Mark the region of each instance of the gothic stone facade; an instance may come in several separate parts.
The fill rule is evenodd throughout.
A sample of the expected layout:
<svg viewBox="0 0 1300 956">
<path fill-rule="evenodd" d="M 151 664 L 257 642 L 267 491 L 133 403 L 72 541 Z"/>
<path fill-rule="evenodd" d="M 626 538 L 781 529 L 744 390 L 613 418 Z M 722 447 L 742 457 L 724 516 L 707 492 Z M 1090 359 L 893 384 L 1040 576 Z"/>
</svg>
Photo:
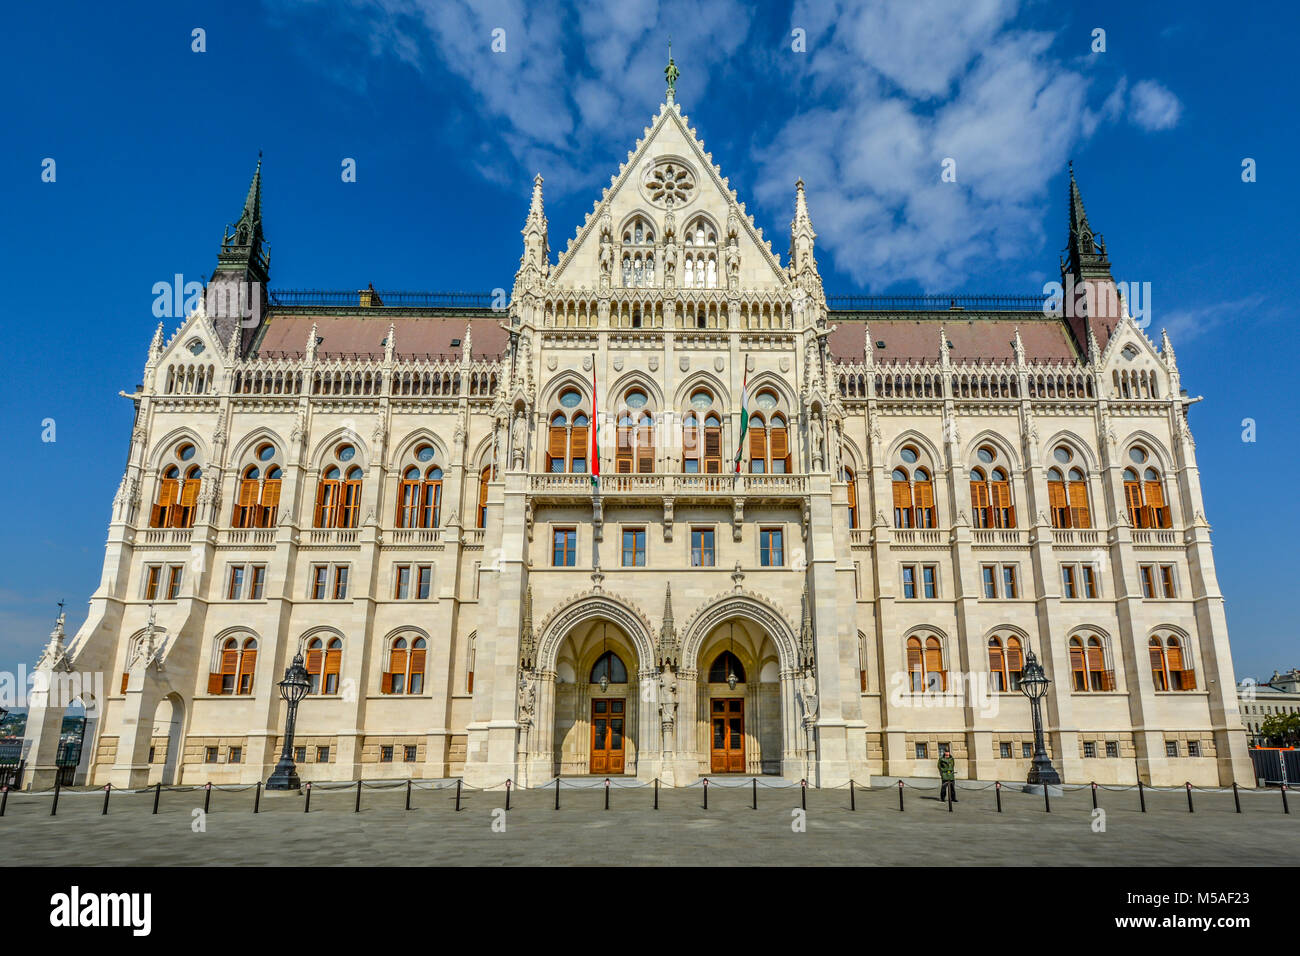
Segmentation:
<svg viewBox="0 0 1300 956">
<path fill-rule="evenodd" d="M 112 508 L 103 574 L 85 624 L 65 648 L 60 627 L 39 667 L 107 675 L 85 764 L 92 784 L 262 780 L 277 760 L 286 714 L 276 684 L 296 653 L 304 654 L 315 684 L 298 711 L 299 770 L 306 780 L 464 776 L 470 784 L 543 783 L 557 774 L 620 773 L 681 783 L 712 772 L 768 773 L 830 786 L 875 774 L 932 776 L 939 745 L 950 744 L 962 777 L 1023 779 L 1032 735 L 1029 703 L 1014 687 L 1026 651 L 1037 652 L 1051 681 L 1043 711 L 1050 754 L 1066 781 L 1166 784 L 1252 781 L 1187 408 L 1171 343 L 1155 348 L 1116 298 L 1104 243 L 1091 229 L 1071 173 L 1069 248 L 1062 279 L 1089 293 L 1089 310 L 828 311 L 801 181 L 784 266 L 670 96 L 561 253 L 552 257 L 538 176 L 523 232 L 523 252 L 508 307 L 357 296 L 267 296 L 259 166 L 239 221 L 226 235 L 204 300 L 166 342 L 160 328 L 149 349 L 124 476 Z M 28 724 L 30 781 L 45 786 L 53 776 L 61 703 L 36 695 Z M 599 495 L 589 479 L 590 425 L 599 420 Z M 734 473 L 746 382 L 752 425 Z"/>
</svg>

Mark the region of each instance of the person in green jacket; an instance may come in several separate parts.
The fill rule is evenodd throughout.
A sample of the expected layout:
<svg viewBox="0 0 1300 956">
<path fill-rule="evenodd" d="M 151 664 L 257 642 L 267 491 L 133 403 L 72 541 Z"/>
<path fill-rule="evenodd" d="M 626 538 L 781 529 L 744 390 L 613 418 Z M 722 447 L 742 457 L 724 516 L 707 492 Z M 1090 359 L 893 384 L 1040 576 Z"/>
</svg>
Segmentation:
<svg viewBox="0 0 1300 956">
<path fill-rule="evenodd" d="M 945 801 L 951 794 L 951 801 L 955 803 L 957 799 L 955 784 L 955 761 L 949 750 L 945 748 L 938 761 L 938 767 L 941 778 L 940 800 Z"/>
</svg>

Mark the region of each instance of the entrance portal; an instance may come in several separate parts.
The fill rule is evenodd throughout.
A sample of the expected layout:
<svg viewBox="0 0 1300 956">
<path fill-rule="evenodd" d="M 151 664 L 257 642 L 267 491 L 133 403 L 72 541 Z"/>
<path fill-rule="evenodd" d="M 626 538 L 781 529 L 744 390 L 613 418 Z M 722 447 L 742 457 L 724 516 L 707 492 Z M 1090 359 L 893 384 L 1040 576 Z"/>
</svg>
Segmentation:
<svg viewBox="0 0 1300 956">
<path fill-rule="evenodd" d="M 590 773 L 595 774 L 622 774 L 624 770 L 625 699 L 594 699 L 592 703 L 592 713 L 591 717 L 592 737 L 590 756 Z"/>
<path fill-rule="evenodd" d="M 744 700 L 740 698 L 715 699 L 711 700 L 711 773 L 745 773 L 744 720 Z"/>
</svg>

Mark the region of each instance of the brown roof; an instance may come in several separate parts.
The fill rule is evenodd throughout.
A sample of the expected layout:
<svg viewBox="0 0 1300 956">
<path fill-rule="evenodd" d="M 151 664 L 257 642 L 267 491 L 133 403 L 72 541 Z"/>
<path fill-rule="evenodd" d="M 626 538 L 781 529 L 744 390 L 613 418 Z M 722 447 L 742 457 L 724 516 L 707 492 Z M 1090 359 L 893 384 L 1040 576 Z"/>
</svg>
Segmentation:
<svg viewBox="0 0 1300 956">
<path fill-rule="evenodd" d="M 1029 315 L 1012 318 L 963 317 L 961 313 L 920 316 L 916 318 L 876 317 L 845 319 L 832 314 L 828 322 L 836 327 L 829 337 L 830 351 L 838 360 L 863 362 L 865 341 L 864 324 L 869 326 L 877 361 L 906 360 L 932 362 L 939 358 L 940 328 L 953 345 L 950 355 L 953 362 L 982 360 L 1014 361 L 1014 333 L 1019 329 L 1027 360 L 1043 362 L 1073 362 L 1079 359 L 1067 327 L 1061 320 Z"/>
<path fill-rule="evenodd" d="M 505 317 L 472 318 L 433 316 L 391 316 L 382 314 L 334 316 L 306 314 L 272 314 L 267 320 L 257 351 L 264 356 L 284 353 L 301 354 L 305 352 L 313 323 L 317 326 L 318 355 L 366 355 L 382 357 L 390 323 L 395 327 L 395 352 L 396 356 L 444 356 L 449 359 L 460 359 L 467 326 L 472 328 L 472 358 L 498 359 L 508 347 L 508 333 L 499 324 Z"/>
</svg>

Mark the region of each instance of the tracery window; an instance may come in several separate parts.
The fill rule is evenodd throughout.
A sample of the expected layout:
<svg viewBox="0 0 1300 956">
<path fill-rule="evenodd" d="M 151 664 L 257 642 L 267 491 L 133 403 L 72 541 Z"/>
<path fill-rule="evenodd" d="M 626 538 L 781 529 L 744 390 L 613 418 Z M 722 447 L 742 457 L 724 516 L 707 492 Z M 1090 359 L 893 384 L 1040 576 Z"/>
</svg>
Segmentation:
<svg viewBox="0 0 1300 956">
<path fill-rule="evenodd" d="M 718 252 L 717 231 L 709 220 L 702 216 L 696 218 L 684 232 L 683 281 L 683 288 L 717 288 Z"/>
<path fill-rule="evenodd" d="M 589 419 L 586 411 L 578 407 L 582 402 L 582 395 L 574 389 L 563 391 L 559 399 L 562 409 L 552 414 L 549 425 L 548 433 L 546 466 L 548 471 L 554 473 L 586 473 L 588 469 L 589 431 Z"/>
<path fill-rule="evenodd" d="M 1105 648 L 1101 638 L 1096 635 L 1086 637 L 1078 636 L 1072 637 L 1069 642 L 1069 649 L 1074 692 L 1089 692 L 1110 691 L 1115 689 L 1114 672 L 1106 667 Z"/>
<path fill-rule="evenodd" d="M 1197 683 L 1189 652 L 1182 638 L 1171 634 L 1163 640 L 1157 636 L 1153 636 L 1149 642 L 1151 665 L 1155 690 L 1160 691 L 1172 690 L 1177 691 L 1196 690 Z"/>
<path fill-rule="evenodd" d="M 946 690 L 946 671 L 944 667 L 942 644 L 938 637 L 931 635 L 922 642 L 921 638 L 914 636 L 907 640 L 906 651 L 910 690 L 915 693 Z"/>
<path fill-rule="evenodd" d="M 1085 474 L 1074 462 L 1075 455 L 1071 449 L 1063 445 L 1057 447 L 1053 453 L 1057 465 L 1048 469 L 1049 503 L 1052 527 L 1064 529 L 1077 528 L 1083 529 L 1092 528 L 1088 499 L 1088 487 Z"/>
<path fill-rule="evenodd" d="M 1134 528 L 1168 528 L 1172 527 L 1171 512 L 1166 499 L 1163 482 L 1157 469 L 1151 461 L 1149 452 L 1141 446 L 1135 445 L 1129 449 L 1129 457 L 1133 467 L 1127 467 L 1123 473 L 1124 494 L 1130 523 Z"/>
<path fill-rule="evenodd" d="M 631 389 L 624 397 L 624 406 L 619 415 L 616 439 L 615 471 L 620 474 L 641 473 L 654 473 L 655 464 L 654 421 L 651 411 L 647 407 L 647 395 L 639 389 Z"/>
<path fill-rule="evenodd" d="M 215 695 L 252 695 L 256 664 L 258 644 L 256 638 L 248 637 L 241 641 L 233 636 L 221 642 L 215 670 L 209 674 L 208 693 Z"/>
<path fill-rule="evenodd" d="M 696 389 L 690 397 L 690 406 L 683 414 L 682 424 L 683 462 L 683 473 L 721 474 L 721 433 L 721 420 L 713 394 L 705 389 Z"/>
<path fill-rule="evenodd" d="M 273 528 L 277 519 L 283 473 L 277 448 L 269 442 L 264 442 L 257 447 L 253 455 L 254 462 L 247 465 L 240 476 L 231 525 L 236 528 Z"/>
<path fill-rule="evenodd" d="M 337 637 L 332 637 L 327 640 L 317 637 L 308 641 L 305 662 L 309 683 L 309 694 L 335 695 L 339 693 L 339 685 L 341 666 L 342 640 Z"/>
<path fill-rule="evenodd" d="M 976 454 L 980 464 L 972 468 L 970 482 L 973 524 L 977 528 L 1016 528 L 1015 508 L 1013 504 L 1009 470 L 996 449 L 989 444 L 978 448 Z"/>
<path fill-rule="evenodd" d="M 989 664 L 992 690 L 1000 692 L 1019 690 L 1023 666 L 1023 653 L 1020 639 L 1013 635 L 1004 639 L 994 634 L 988 641 Z"/>
<path fill-rule="evenodd" d="M 652 224 L 638 216 L 627 225 L 623 234 L 621 274 L 624 288 L 643 288 L 655 286 L 655 230 Z"/>
<path fill-rule="evenodd" d="M 929 469 L 920 464 L 920 451 L 911 445 L 902 447 L 898 453 L 901 463 L 894 468 L 891 475 L 894 510 L 895 528 L 936 528 L 937 520 L 932 475 Z"/>
<path fill-rule="evenodd" d="M 382 676 L 381 693 L 388 695 L 417 695 L 422 693 L 427 649 L 424 637 L 415 637 L 408 641 L 407 637 L 399 636 L 392 639 L 389 645 L 387 665 Z"/>
<path fill-rule="evenodd" d="M 195 519 L 202 475 L 201 466 L 192 462 L 197 453 L 196 446 L 189 442 L 180 442 L 163 466 L 155 503 L 151 509 L 150 526 L 157 528 L 192 528 Z"/>
</svg>

